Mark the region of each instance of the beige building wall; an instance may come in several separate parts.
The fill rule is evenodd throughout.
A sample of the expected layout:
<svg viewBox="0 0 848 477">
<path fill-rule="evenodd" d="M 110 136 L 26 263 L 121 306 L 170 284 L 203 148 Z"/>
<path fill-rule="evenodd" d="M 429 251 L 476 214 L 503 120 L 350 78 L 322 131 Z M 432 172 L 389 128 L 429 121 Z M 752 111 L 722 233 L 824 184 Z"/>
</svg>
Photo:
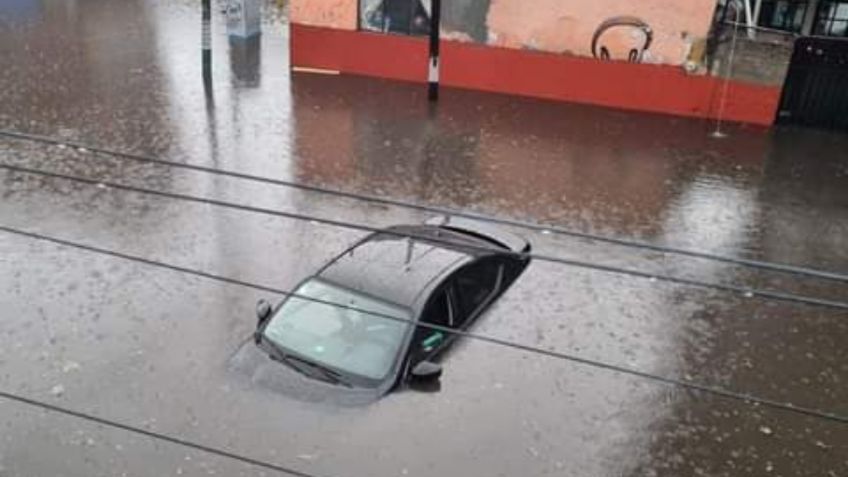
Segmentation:
<svg viewBox="0 0 848 477">
<path fill-rule="evenodd" d="M 304 25 L 316 26 L 346 30 L 353 30 L 357 28 L 358 0 L 291 0 L 290 9 L 290 18 L 292 22 Z"/>
<path fill-rule="evenodd" d="M 700 63 L 704 45 L 718 0 L 450 0 L 443 13 L 443 38 L 452 40 L 480 42 L 495 46 L 637 62 L 678 65 L 684 64 L 691 56 L 695 63 Z M 355 0 L 291 0 L 291 19 L 295 23 L 348 30 L 356 30 L 359 2 Z M 427 11 L 431 0 L 419 0 Z"/>
<path fill-rule="evenodd" d="M 594 35 L 599 32 L 596 50 L 606 47 L 612 59 L 627 59 L 632 48 L 639 50 L 641 62 L 681 65 L 686 60 L 693 45 L 704 41 L 708 34 L 717 0 L 531 0 L 491 0 L 487 21 L 489 34 L 487 43 L 504 47 L 529 49 L 594 57 L 592 47 Z M 652 36 L 650 46 L 642 52 L 647 35 Z M 640 20 L 645 26 L 632 26 Z"/>
</svg>

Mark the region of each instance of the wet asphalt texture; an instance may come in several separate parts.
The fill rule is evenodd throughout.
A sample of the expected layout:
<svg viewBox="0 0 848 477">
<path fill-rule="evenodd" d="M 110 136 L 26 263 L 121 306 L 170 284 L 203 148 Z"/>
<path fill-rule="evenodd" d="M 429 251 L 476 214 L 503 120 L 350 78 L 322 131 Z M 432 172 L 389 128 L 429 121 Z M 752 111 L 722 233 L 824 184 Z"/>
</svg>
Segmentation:
<svg viewBox="0 0 848 477">
<path fill-rule="evenodd" d="M 431 393 L 403 389 L 367 406 L 334 401 L 334 392 L 251 353 L 255 301 L 280 295 L 106 254 L 110 251 L 282 290 L 291 288 L 364 232 L 324 224 L 110 188 L 115 183 L 372 226 L 422 222 L 434 213 L 142 162 L 79 148 L 0 136 L 0 163 L 91 179 L 100 185 L 0 168 L 0 226 L 89 246 L 99 253 L 0 230 L 0 391 L 319 476 L 848 476 L 848 424 L 701 392 L 521 350 L 465 338 L 445 357 L 441 388 Z M 0 130 L 36 134 L 103 148 L 332 189 L 456 209 L 665 246 L 848 274 L 848 135 L 810 130 L 722 126 L 727 138 L 712 138 L 715 123 L 446 89 L 437 108 L 427 103 L 425 86 L 354 77 L 289 73 L 286 10 L 266 2 L 262 36 L 249 41 L 228 39 L 219 4 L 214 5 L 212 91 L 204 91 L 200 58 L 200 2 L 155 0 L 13 0 L 0 3 Z M 476 334 L 848 417 L 848 310 L 788 302 L 535 260 L 520 279 L 470 331 Z M 279 475 L 271 470 L 0 396 L 0 476 Z M 776 272 L 513 227 L 531 241 L 538 254 L 714 283 L 848 302 L 848 283 Z"/>
</svg>

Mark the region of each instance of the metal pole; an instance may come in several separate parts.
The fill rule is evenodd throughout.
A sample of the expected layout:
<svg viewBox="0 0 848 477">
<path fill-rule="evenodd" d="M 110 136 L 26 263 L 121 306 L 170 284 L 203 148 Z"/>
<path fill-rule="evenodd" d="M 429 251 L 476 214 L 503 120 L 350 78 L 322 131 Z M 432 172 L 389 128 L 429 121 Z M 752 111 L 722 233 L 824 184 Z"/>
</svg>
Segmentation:
<svg viewBox="0 0 848 477">
<path fill-rule="evenodd" d="M 761 13 L 762 5 L 762 1 L 764 0 L 756 0 L 753 13 L 753 22 L 755 26 L 758 26 L 759 24 Z"/>
<path fill-rule="evenodd" d="M 429 63 L 428 74 L 428 97 L 430 101 L 437 101 L 439 94 L 439 65 L 440 27 L 441 5 L 441 0 L 431 0 L 430 45 Z"/>
<path fill-rule="evenodd" d="M 746 23 L 749 28 L 747 29 L 749 39 L 755 39 L 755 31 L 752 27 L 756 25 L 754 25 L 752 9 L 751 0 L 744 0 L 745 13 L 746 17 Z"/>
<path fill-rule="evenodd" d="M 820 6 L 820 0 L 811 0 L 807 5 L 805 12 L 805 16 L 802 28 L 801 34 L 804 36 L 808 36 L 812 35 Z"/>
<path fill-rule="evenodd" d="M 202 0 L 202 67 L 204 84 L 207 88 L 207 92 L 211 85 L 211 27 L 211 0 Z"/>
</svg>

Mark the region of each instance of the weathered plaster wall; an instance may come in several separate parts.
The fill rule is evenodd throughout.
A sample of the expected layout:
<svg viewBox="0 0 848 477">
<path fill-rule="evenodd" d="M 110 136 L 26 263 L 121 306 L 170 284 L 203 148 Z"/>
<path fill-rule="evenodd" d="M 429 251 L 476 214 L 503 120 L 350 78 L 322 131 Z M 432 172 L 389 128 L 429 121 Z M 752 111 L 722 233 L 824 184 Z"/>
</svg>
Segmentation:
<svg viewBox="0 0 848 477">
<path fill-rule="evenodd" d="M 317 26 L 346 30 L 355 30 L 357 26 L 358 0 L 291 0 L 290 7 L 290 17 L 292 22 L 304 25 Z"/>
<path fill-rule="evenodd" d="M 490 7 L 491 0 L 453 0 L 442 2 L 442 28 L 445 38 L 485 43 L 488 37 L 487 17 Z"/>
<path fill-rule="evenodd" d="M 606 48 L 612 59 L 628 59 L 630 50 L 637 49 L 641 62 L 650 63 L 681 64 L 686 60 L 691 44 L 707 37 L 717 0 L 532 0 L 492 0 L 487 19 L 489 44 L 506 47 L 531 49 L 559 53 L 569 53 L 584 56 L 598 55 L 601 48 Z M 593 54 L 592 43 L 597 32 L 599 37 Z M 651 37 L 650 45 L 644 50 L 647 35 Z M 645 26 L 635 26 L 637 20 L 643 22 Z M 599 30 L 607 22 L 608 29 Z"/>
<path fill-rule="evenodd" d="M 678 65 L 685 63 L 695 44 L 695 51 L 700 51 L 709 30 L 717 0 L 451 0 L 443 5 L 443 37 L 449 40 L 468 41 L 515 49 L 525 49 L 582 56 L 594 56 L 602 59 Z M 291 0 L 291 16 L 294 23 L 348 30 L 357 29 L 358 0 Z M 421 9 L 429 11 L 430 0 L 370 0 L 362 3 L 372 9 L 379 8 L 385 2 L 420 2 Z"/>
</svg>

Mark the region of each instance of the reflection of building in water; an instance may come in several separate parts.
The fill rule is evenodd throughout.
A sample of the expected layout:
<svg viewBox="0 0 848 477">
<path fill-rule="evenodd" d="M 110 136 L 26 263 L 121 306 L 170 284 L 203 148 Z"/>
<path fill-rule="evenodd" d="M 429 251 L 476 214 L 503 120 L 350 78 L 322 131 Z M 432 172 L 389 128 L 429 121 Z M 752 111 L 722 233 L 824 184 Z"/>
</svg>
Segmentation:
<svg viewBox="0 0 848 477">
<path fill-rule="evenodd" d="M 31 20 L 40 17 L 42 10 L 41 0 L 3 0 L 0 4 L 0 19 L 5 19 L 17 22 Z"/>
<path fill-rule="evenodd" d="M 261 82 L 261 35 L 254 35 L 247 38 L 230 37 L 229 41 L 230 55 L 230 67 L 233 79 L 234 86 L 246 88 L 256 88 L 260 86 Z"/>
<path fill-rule="evenodd" d="M 439 119 L 428 119 L 426 104 L 421 103 L 406 89 L 380 88 L 380 101 L 374 101 L 375 95 L 363 96 L 350 90 L 327 94 L 326 87 L 332 85 L 330 78 L 299 76 L 293 83 L 295 114 L 294 118 L 298 177 L 305 182 L 337 185 L 341 188 L 351 188 L 411 196 L 418 200 L 445 199 L 463 206 L 473 201 L 475 192 L 476 168 L 476 149 L 479 142 L 479 129 L 467 129 Z"/>
<path fill-rule="evenodd" d="M 453 206 L 473 205 L 480 208 L 519 217 L 530 216 L 538 220 L 572 224 L 581 228 L 649 237 L 662 237 L 665 214 L 702 172 L 728 173 L 727 163 L 697 164 L 670 158 L 670 151 L 698 151 L 715 146 L 699 124 L 687 122 L 671 126 L 665 117 L 642 118 L 637 125 L 628 118 L 608 111 L 580 107 L 566 110 L 552 103 L 523 103 L 519 108 L 507 97 L 466 93 L 453 95 L 438 107 L 438 115 L 430 117 L 421 91 L 414 86 L 375 84 L 368 80 L 351 78 L 343 83 L 326 76 L 296 75 L 293 80 L 295 137 L 298 174 L 303 181 L 364 190 L 377 190 L 389 195 Z M 769 137 L 757 134 L 741 136 L 729 146 L 735 155 L 748 157 L 758 165 Z"/>
</svg>

